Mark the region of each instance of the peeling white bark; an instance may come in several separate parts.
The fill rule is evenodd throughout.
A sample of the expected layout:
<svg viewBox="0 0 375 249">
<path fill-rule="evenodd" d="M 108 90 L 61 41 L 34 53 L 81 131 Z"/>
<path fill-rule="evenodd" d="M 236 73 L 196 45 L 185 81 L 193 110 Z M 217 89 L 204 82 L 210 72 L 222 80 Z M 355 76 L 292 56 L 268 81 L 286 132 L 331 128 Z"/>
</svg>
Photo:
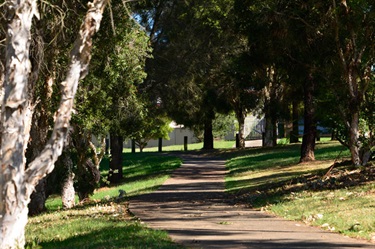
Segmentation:
<svg viewBox="0 0 375 249">
<path fill-rule="evenodd" d="M 95 0 L 89 4 L 89 8 L 80 30 L 79 35 L 72 49 L 70 67 L 65 80 L 62 84 L 62 99 L 58 110 L 55 115 L 55 126 L 51 137 L 44 150 L 34 161 L 30 163 L 28 168 L 25 172 L 25 151 L 29 137 L 30 120 L 31 116 L 27 90 L 29 82 L 29 75 L 31 68 L 29 57 L 30 33 L 33 17 L 38 16 L 36 0 L 7 0 L 6 5 L 10 22 L 7 29 L 7 47 L 4 86 L 4 97 L 1 101 L 1 142 L 0 195 L 0 248 L 4 249 L 13 248 L 23 248 L 25 242 L 24 231 L 27 221 L 27 205 L 30 200 L 30 196 L 39 180 L 52 171 L 55 162 L 61 153 L 68 130 L 74 99 L 79 80 L 87 74 L 92 44 L 92 36 L 98 29 L 107 0 Z"/>
<path fill-rule="evenodd" d="M 22 188 L 24 173 L 25 158 L 24 153 L 28 137 L 25 136 L 28 114 L 27 109 L 28 105 L 27 96 L 28 76 L 31 70 L 31 65 L 29 60 L 30 32 L 32 19 L 36 13 L 36 1 L 32 0 L 20 1 L 13 0 L 7 2 L 8 13 L 12 21 L 8 24 L 6 46 L 6 55 L 5 76 L 3 86 L 4 93 L 1 106 L 2 107 L 1 116 L 1 149 L 0 198 L 0 248 L 23 248 L 24 242 L 24 231 L 27 221 L 27 199 Z"/>
<path fill-rule="evenodd" d="M 1 116 L 2 111 L 2 107 L 4 95 L 4 90 L 3 86 L 4 80 L 4 66 L 0 60 L 0 149 L 1 147 L 2 142 L 1 144 L 2 139 L 1 136 L 3 128 L 2 121 L 2 114 Z M 2 158 L 2 150 L 0 150 L 0 158 Z"/>
</svg>

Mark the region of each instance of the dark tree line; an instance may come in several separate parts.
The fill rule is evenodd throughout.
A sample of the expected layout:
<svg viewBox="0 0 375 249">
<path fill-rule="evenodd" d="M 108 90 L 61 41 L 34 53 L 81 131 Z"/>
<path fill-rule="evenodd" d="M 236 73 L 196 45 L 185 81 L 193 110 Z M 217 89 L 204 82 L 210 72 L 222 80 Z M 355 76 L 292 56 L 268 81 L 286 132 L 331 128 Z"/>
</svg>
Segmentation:
<svg viewBox="0 0 375 249">
<path fill-rule="evenodd" d="M 226 113 L 233 110 L 239 122 L 240 145 L 244 145 L 241 129 L 245 115 L 251 112 L 266 117 L 264 146 L 275 146 L 277 137 L 276 132 L 277 123 L 286 121 L 294 125 L 290 136 L 291 142 L 297 142 L 298 121 L 302 116 L 304 120 L 304 129 L 301 148 L 301 162 L 313 160 L 318 124 L 331 128 L 336 137 L 351 150 L 353 164 L 357 165 L 364 164 L 368 161 L 373 146 L 372 125 L 373 118 L 371 98 L 374 79 L 374 4 L 370 1 L 321 1 L 317 0 L 301 1 L 259 1 L 255 0 L 235 1 L 228 0 L 216 1 L 175 1 L 143 1 L 137 5 L 142 22 L 150 33 L 153 49 L 153 58 L 148 60 L 146 70 L 148 76 L 144 84 L 154 97 L 159 99 L 168 115 L 180 123 L 193 127 L 199 127 L 206 132 L 204 149 L 212 148 L 210 125 L 215 112 Z"/>
</svg>

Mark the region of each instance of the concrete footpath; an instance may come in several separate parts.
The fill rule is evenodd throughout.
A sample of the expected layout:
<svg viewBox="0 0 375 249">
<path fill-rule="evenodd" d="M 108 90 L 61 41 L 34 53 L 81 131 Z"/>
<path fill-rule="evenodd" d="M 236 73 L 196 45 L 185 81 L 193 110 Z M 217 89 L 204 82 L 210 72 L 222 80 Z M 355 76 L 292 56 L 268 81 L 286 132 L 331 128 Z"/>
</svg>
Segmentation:
<svg viewBox="0 0 375 249">
<path fill-rule="evenodd" d="M 224 248 L 228 249 L 245 248 L 284 248 L 288 249 L 303 248 L 375 248 L 375 244 L 371 244 L 364 241 L 353 239 L 337 234 L 324 231 L 318 228 L 310 227 L 302 223 L 283 220 L 260 211 L 256 211 L 242 206 L 234 206 L 227 203 L 228 199 L 224 191 L 225 161 L 223 160 L 196 155 L 183 155 L 184 164 L 174 172 L 172 176 L 155 192 L 130 200 L 129 208 L 132 213 L 151 228 L 155 229 L 166 230 L 173 240 L 190 248 Z"/>
</svg>

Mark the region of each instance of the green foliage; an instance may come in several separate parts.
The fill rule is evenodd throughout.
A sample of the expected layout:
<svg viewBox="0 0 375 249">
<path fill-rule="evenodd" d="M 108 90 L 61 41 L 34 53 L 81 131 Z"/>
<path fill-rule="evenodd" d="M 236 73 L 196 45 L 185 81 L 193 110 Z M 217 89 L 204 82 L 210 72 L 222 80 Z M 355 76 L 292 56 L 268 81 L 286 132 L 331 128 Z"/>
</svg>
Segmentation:
<svg viewBox="0 0 375 249">
<path fill-rule="evenodd" d="M 233 113 L 225 115 L 226 114 L 218 114 L 214 115 L 216 116 L 213 122 L 213 134 L 216 139 L 224 139 L 225 136 L 228 135 L 229 132 L 233 131 L 234 126 L 235 122 L 235 117 Z"/>
<path fill-rule="evenodd" d="M 137 144 L 142 151 L 144 147 L 146 147 L 148 142 L 152 139 L 158 139 L 160 138 L 169 139 L 169 133 L 174 129 L 169 126 L 170 120 L 166 118 L 159 116 L 153 115 L 144 110 L 144 116 L 140 118 L 140 122 L 137 125 L 137 129 L 131 134 L 130 138 L 134 139 Z"/>
<path fill-rule="evenodd" d="M 161 3 L 157 5 L 152 5 L 150 12 L 154 15 L 143 20 L 145 24 L 149 23 L 151 18 L 153 26 L 151 35 L 154 48 L 153 59 L 149 60 L 147 69 L 149 76 L 145 86 L 152 91 L 152 98 L 160 100 L 160 105 L 175 122 L 191 127 L 198 126 L 200 130 L 204 124 L 214 118 L 215 112 L 229 112 L 226 99 L 220 96 L 224 91 L 220 79 L 223 61 L 231 49 L 230 41 L 234 41 L 228 28 L 227 15 L 231 8 L 231 0 L 225 1 L 177 1 L 172 7 L 167 3 Z"/>
<path fill-rule="evenodd" d="M 101 27 L 102 27 L 95 40 L 93 51 L 91 67 L 90 66 L 91 74 L 87 77 L 78 91 L 77 106 L 78 115 L 74 116 L 74 122 L 84 126 L 86 130 L 91 131 L 94 135 L 106 134 L 111 130 L 115 130 L 119 132 L 126 133 L 125 128 L 132 129 L 122 124 L 133 119 L 131 115 L 135 115 L 141 109 L 135 85 L 141 83 L 146 76 L 144 69 L 146 59 L 150 54 L 150 49 L 148 45 L 148 36 L 128 15 L 126 10 L 122 3 L 118 1 L 114 1 L 111 5 L 112 9 L 112 15 L 107 11 L 104 16 Z"/>
<path fill-rule="evenodd" d="M 227 136 L 230 132 L 234 132 L 235 121 L 235 117 L 233 113 L 225 114 L 215 113 L 215 118 L 212 123 L 212 128 L 214 139 L 219 140 L 225 139 L 226 134 Z M 203 129 L 205 128 L 200 125 L 197 125 L 193 126 L 194 135 L 198 140 L 199 141 L 203 141 L 204 134 Z M 217 148 L 219 147 L 214 147 Z"/>
</svg>

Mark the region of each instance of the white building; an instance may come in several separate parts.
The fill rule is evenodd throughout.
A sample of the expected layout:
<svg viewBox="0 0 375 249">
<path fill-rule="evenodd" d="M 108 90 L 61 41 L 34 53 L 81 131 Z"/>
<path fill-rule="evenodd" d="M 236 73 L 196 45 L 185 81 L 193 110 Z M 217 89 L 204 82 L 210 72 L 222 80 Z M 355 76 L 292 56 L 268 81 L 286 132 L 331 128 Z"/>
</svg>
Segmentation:
<svg viewBox="0 0 375 249">
<path fill-rule="evenodd" d="M 169 125 L 169 126 L 174 129 L 169 133 L 169 140 L 163 139 L 162 142 L 162 146 L 179 145 L 183 145 L 184 143 L 184 137 L 187 136 L 188 140 L 188 144 L 195 143 L 199 142 L 198 141 L 198 140 L 195 136 L 193 130 L 192 132 L 189 128 L 185 128 L 183 125 L 179 125 L 172 121 Z M 159 140 L 150 140 L 145 148 L 150 147 L 158 147 Z M 124 148 L 131 148 L 131 141 L 129 140 L 124 142 Z"/>
</svg>

